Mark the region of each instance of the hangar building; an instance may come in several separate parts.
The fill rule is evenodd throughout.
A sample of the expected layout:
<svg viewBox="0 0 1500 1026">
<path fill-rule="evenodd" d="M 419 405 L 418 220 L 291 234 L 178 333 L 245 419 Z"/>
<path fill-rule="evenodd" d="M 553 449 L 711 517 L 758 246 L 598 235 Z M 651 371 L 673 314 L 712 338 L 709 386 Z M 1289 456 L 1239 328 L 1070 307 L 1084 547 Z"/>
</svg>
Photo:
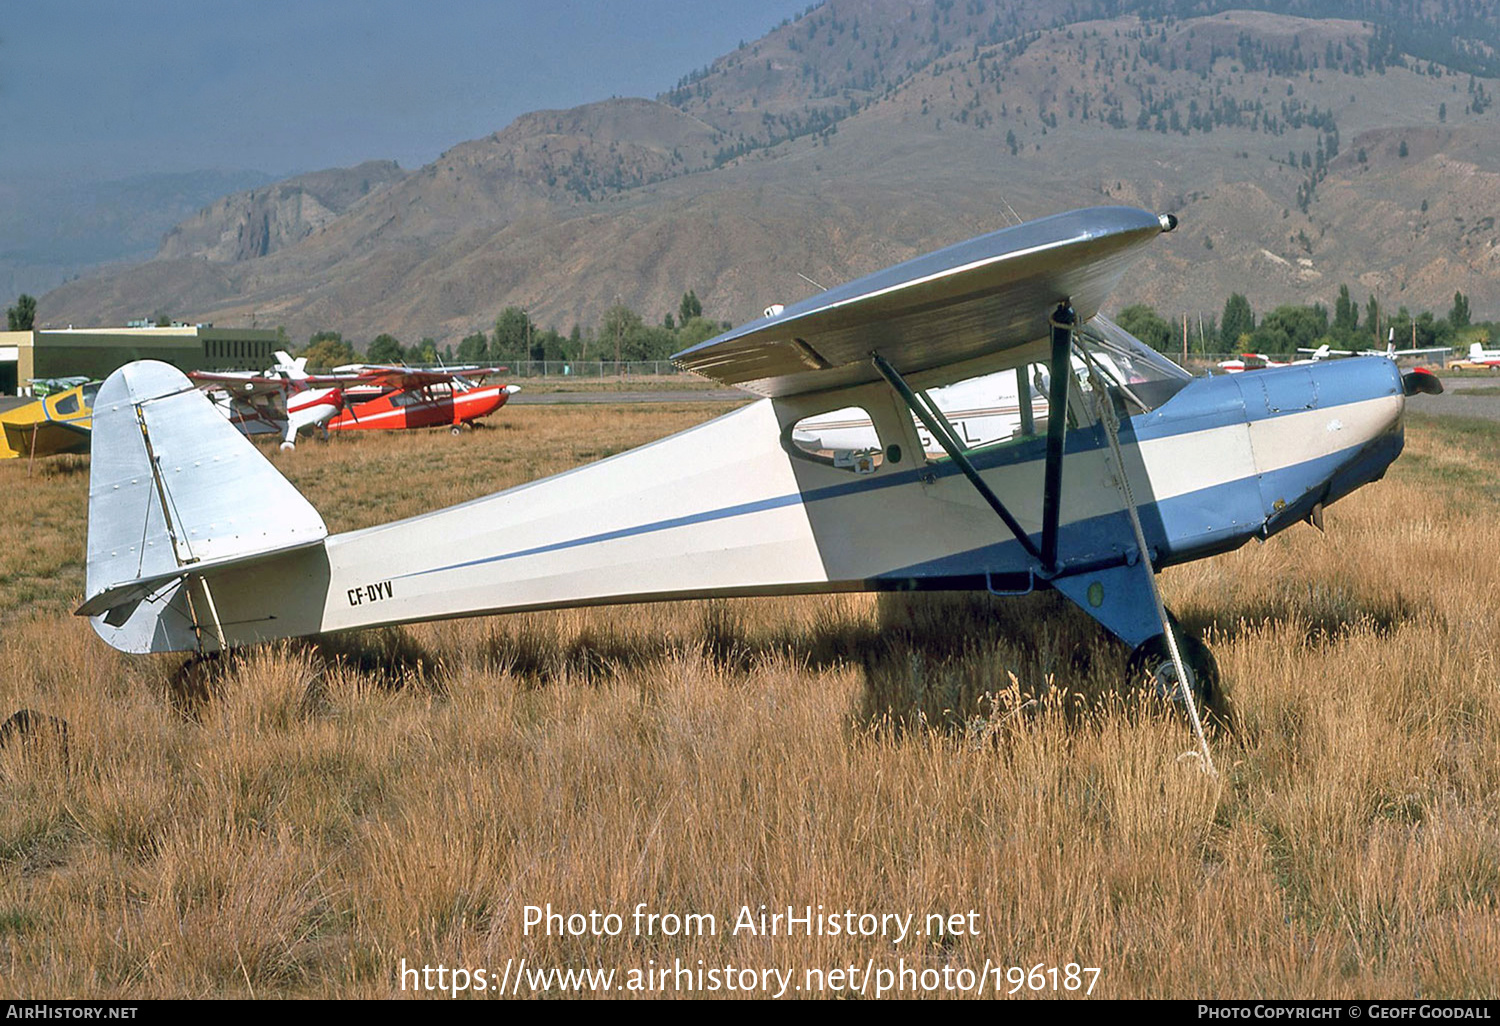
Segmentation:
<svg viewBox="0 0 1500 1026">
<path fill-rule="evenodd" d="M 274 351 L 287 343 L 275 330 L 240 328 L 215 328 L 210 325 L 179 325 L 168 327 L 78 328 L 0 332 L 0 393 L 15 394 L 27 388 L 31 380 L 83 376 L 99 380 L 126 363 L 140 358 L 164 361 L 184 371 L 241 369 L 262 370 L 274 362 Z"/>
</svg>

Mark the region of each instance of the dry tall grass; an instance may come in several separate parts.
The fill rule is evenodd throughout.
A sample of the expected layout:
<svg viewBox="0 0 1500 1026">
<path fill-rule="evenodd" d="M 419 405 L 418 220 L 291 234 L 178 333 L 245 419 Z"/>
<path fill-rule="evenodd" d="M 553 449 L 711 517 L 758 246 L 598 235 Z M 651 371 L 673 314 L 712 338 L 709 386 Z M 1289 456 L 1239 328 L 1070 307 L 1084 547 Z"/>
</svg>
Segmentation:
<svg viewBox="0 0 1500 1026">
<path fill-rule="evenodd" d="M 1125 654 L 1062 602 L 849 597 L 672 604 L 454 622 L 257 650 L 183 674 L 180 659 L 122 657 L 67 612 L 81 593 L 85 460 L 0 468 L 0 512 L 13 540 L 0 555 L 0 716 L 25 706 L 69 721 L 69 751 L 44 742 L 0 750 L 0 978 L 9 997 L 380 996 L 400 994 L 399 965 L 616 967 L 681 962 L 794 970 L 848 966 L 1086 965 L 1102 968 L 1096 996 L 1497 996 L 1500 992 L 1500 719 L 1495 608 L 1500 582 L 1500 433 L 1493 425 L 1419 420 L 1390 476 L 1329 510 L 1326 536 L 1301 526 L 1265 545 L 1166 572 L 1165 593 L 1187 625 L 1209 629 L 1233 705 L 1213 740 L 1222 780 L 1199 773 L 1183 722 L 1117 686 Z M 341 438 L 275 459 L 339 530 L 458 501 L 618 450 L 697 421 L 722 408 L 512 408 L 488 431 Z M 975 913 L 981 935 L 907 939 L 731 936 L 741 905 L 876 912 Z M 627 918 L 619 938 L 525 936 L 523 906 L 548 904 L 561 912 L 616 911 Z M 632 936 L 629 913 L 641 902 L 654 912 L 715 914 L 713 937 Z"/>
</svg>

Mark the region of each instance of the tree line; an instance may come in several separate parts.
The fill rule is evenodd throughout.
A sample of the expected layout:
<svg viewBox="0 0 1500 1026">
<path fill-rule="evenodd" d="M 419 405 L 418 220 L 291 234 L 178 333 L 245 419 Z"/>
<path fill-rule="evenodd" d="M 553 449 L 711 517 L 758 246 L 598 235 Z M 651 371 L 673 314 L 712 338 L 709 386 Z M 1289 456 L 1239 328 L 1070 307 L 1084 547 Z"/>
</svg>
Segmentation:
<svg viewBox="0 0 1500 1026">
<path fill-rule="evenodd" d="M 1472 321 L 1468 296 L 1457 290 L 1447 315 L 1440 317 L 1427 310 L 1414 315 L 1404 304 L 1393 311 L 1383 308 L 1373 293 L 1362 307 L 1351 296 L 1348 285 L 1342 285 L 1332 315 L 1322 304 L 1280 306 L 1258 318 L 1245 295 L 1234 293 L 1226 300 L 1221 316 L 1189 320 L 1187 345 L 1190 353 L 1253 352 L 1274 355 L 1295 353 L 1299 349 L 1314 349 L 1324 344 L 1341 349 L 1384 349 L 1392 333 L 1396 349 L 1466 346 L 1475 341 L 1486 343 L 1496 334 L 1497 324 Z M 1182 322 L 1170 323 L 1147 304 L 1134 304 L 1123 309 L 1115 319 L 1121 326 L 1147 344 L 1166 353 L 1181 353 L 1183 342 Z"/>
<path fill-rule="evenodd" d="M 727 330 L 732 324 L 708 318 L 694 290 L 685 291 L 676 311 L 668 312 L 655 324 L 625 304 L 616 304 L 606 311 L 597 325 L 588 328 L 575 324 L 567 335 L 535 323 L 524 309 L 510 305 L 498 315 L 491 330 L 479 329 L 440 351 L 435 341 L 427 337 L 408 347 L 386 332 L 370 341 L 363 356 L 368 362 L 412 365 L 445 363 L 478 364 L 524 361 L 658 361 Z M 358 361 L 354 345 L 335 330 L 316 331 L 298 355 L 307 357 L 309 369 L 324 369 Z"/>
</svg>

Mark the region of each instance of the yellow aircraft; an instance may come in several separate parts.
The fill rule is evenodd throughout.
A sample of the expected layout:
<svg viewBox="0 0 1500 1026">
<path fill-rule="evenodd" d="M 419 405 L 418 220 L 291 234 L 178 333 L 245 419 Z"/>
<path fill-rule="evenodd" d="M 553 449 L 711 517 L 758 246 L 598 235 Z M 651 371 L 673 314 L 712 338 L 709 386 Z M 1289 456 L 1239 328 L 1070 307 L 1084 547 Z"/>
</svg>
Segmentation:
<svg viewBox="0 0 1500 1026">
<path fill-rule="evenodd" d="M 88 453 L 90 445 L 93 402 L 101 382 L 89 382 L 47 396 L 42 399 L 0 413 L 0 459 L 43 456 L 67 453 Z"/>
</svg>

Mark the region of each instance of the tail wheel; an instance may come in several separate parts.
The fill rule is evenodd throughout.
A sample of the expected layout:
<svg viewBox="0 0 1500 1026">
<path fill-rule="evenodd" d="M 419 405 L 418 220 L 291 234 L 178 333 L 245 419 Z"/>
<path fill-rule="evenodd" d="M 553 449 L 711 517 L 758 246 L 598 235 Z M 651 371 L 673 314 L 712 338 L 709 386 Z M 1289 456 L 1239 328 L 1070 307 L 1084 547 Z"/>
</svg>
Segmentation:
<svg viewBox="0 0 1500 1026">
<path fill-rule="evenodd" d="M 1174 705 L 1182 705 L 1183 697 L 1177 672 L 1164 634 L 1158 634 L 1139 645 L 1132 653 L 1127 664 L 1128 681 L 1133 686 L 1145 685 L 1161 698 Z M 1221 679 L 1217 663 L 1210 649 L 1197 635 L 1183 630 L 1174 623 L 1174 628 L 1180 653 L 1194 698 L 1203 713 L 1216 709 L 1222 694 Z"/>
</svg>

